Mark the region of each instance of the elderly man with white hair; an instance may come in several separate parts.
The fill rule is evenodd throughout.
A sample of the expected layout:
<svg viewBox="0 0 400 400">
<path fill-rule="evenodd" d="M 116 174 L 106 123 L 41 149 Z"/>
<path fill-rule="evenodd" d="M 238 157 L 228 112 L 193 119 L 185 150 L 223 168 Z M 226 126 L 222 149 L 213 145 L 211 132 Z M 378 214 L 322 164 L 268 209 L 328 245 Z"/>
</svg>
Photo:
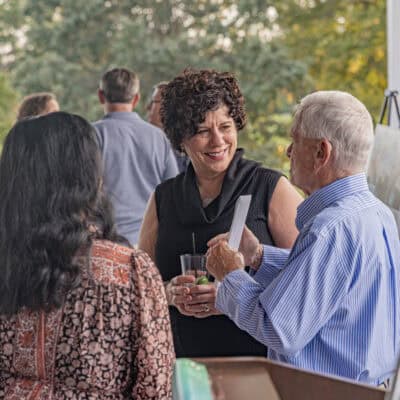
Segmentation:
<svg viewBox="0 0 400 400">
<path fill-rule="evenodd" d="M 220 282 L 215 307 L 227 315 L 241 328 L 268 347 L 268 358 L 319 372 L 338 375 L 373 385 L 383 384 L 393 373 L 399 352 L 400 336 L 400 246 L 397 228 L 391 211 L 369 191 L 365 174 L 366 163 L 373 141 L 373 126 L 371 117 L 364 105 L 350 94 L 336 91 L 320 91 L 307 96 L 301 101 L 296 111 L 291 134 L 292 142 L 287 151 L 290 162 L 291 181 L 309 196 L 298 208 L 296 222 L 300 234 L 291 250 L 261 245 L 256 237 L 246 228 L 243 235 L 239 252 L 230 249 L 226 241 L 226 233 L 209 241 L 208 269 Z M 254 269 L 253 277 L 242 271 L 245 264 Z"/>
</svg>

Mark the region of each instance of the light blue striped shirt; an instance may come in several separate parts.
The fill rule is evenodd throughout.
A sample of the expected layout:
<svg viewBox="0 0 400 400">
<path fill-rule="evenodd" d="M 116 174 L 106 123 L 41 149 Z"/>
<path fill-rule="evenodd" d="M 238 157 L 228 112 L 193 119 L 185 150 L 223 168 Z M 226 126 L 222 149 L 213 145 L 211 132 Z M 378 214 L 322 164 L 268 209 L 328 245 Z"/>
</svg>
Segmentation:
<svg viewBox="0 0 400 400">
<path fill-rule="evenodd" d="M 300 233 L 291 251 L 265 245 L 263 261 L 257 273 L 252 277 L 242 270 L 233 271 L 225 277 L 218 289 L 216 307 L 228 316 L 242 329 L 248 332 L 258 340 L 268 346 L 268 358 L 318 372 L 333 374 L 376 385 L 393 374 L 399 352 L 400 336 L 399 272 L 400 262 L 400 243 L 397 229 L 392 212 L 369 191 L 365 175 L 357 174 L 337 181 L 315 192 L 299 206 L 296 221 Z"/>
</svg>

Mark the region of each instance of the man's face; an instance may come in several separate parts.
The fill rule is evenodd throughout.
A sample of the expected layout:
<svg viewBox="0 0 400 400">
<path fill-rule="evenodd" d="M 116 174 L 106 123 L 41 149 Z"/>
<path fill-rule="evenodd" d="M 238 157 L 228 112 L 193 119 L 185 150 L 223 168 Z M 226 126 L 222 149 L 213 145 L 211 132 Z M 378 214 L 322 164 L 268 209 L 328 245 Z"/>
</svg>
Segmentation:
<svg viewBox="0 0 400 400">
<path fill-rule="evenodd" d="M 162 129 L 164 129 L 163 128 L 160 116 L 160 114 L 161 92 L 159 88 L 156 88 L 153 93 L 151 100 L 147 107 L 147 118 L 150 123 Z"/>
<path fill-rule="evenodd" d="M 313 190 L 315 178 L 315 157 L 319 140 L 315 139 L 304 138 L 297 132 L 291 132 L 292 142 L 287 150 L 287 155 L 290 160 L 290 180 L 292 184 L 298 187 L 307 194 L 310 194 Z"/>
</svg>

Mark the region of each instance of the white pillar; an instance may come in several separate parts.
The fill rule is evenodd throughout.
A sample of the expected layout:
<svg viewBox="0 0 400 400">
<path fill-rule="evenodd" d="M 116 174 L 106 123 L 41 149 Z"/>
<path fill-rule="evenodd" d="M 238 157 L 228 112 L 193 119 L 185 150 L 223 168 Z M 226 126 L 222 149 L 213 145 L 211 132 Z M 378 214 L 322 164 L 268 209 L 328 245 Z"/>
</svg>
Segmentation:
<svg viewBox="0 0 400 400">
<path fill-rule="evenodd" d="M 396 90 L 400 92 L 400 0 L 387 0 L 387 48 L 388 82 L 388 90 Z M 394 127 L 399 127 L 395 109 L 394 104 L 392 104 L 391 119 L 391 125 Z M 400 104 L 400 95 L 396 98 Z"/>
</svg>

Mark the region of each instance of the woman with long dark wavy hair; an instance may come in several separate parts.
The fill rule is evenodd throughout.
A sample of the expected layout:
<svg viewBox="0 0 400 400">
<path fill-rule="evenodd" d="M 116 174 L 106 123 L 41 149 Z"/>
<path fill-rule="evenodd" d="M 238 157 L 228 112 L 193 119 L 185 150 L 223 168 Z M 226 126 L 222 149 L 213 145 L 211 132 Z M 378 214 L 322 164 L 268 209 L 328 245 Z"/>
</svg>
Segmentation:
<svg viewBox="0 0 400 400">
<path fill-rule="evenodd" d="M 170 397 L 171 370 L 174 357 L 166 299 L 160 275 L 146 253 L 120 245 L 121 239 L 115 233 L 109 206 L 101 191 L 101 177 L 100 156 L 93 127 L 81 117 L 65 113 L 59 112 L 18 122 L 6 137 L 0 164 L 0 399 L 134 399 L 162 399 Z"/>
</svg>

